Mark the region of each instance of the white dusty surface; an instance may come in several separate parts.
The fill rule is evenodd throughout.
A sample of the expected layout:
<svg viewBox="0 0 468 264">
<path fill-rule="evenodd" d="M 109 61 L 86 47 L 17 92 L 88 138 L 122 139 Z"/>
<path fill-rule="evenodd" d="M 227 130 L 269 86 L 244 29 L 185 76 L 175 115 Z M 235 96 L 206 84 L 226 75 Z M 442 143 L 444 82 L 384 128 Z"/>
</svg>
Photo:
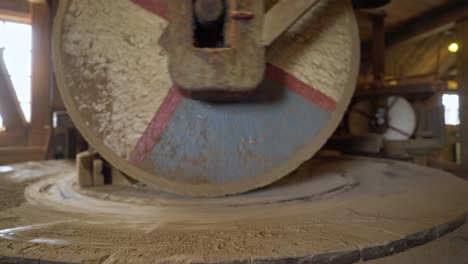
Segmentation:
<svg viewBox="0 0 468 264">
<path fill-rule="evenodd" d="M 62 47 L 68 66 L 65 78 L 77 103 L 77 110 L 87 117 L 88 127 L 92 128 L 94 133 L 102 138 L 107 147 L 122 157 L 127 158 L 145 131 L 172 85 L 167 68 L 167 54 L 158 43 L 163 31 L 167 26 L 167 21 L 151 14 L 128 0 L 115 0 L 111 1 L 81 0 L 79 1 L 70 1 L 69 13 L 63 19 L 63 29 L 68 33 L 63 35 L 62 42 Z"/>
<path fill-rule="evenodd" d="M 73 186 L 74 164 L 62 162 L 46 162 L 14 165 L 0 173 L 0 255 L 70 262 L 103 263 L 190 263 L 222 262 L 229 263 L 239 260 L 246 263 L 295 257 L 308 257 L 328 252 L 347 251 L 383 245 L 458 218 L 468 211 L 468 183 L 446 173 L 402 163 L 378 160 L 342 160 L 327 159 L 306 163 L 296 175 L 292 175 L 281 184 L 251 194 L 215 199 L 192 199 L 155 192 L 141 186 L 134 186 L 80 190 Z M 439 258 L 430 258 L 437 263 L 456 250 L 452 263 L 466 263 L 466 249 L 464 242 L 468 237 L 466 229 L 460 229 L 424 246 L 414 248 L 394 256 L 370 263 L 419 263 L 427 252 L 438 252 Z M 301 182 L 310 183 L 311 196 L 299 187 Z M 330 175 L 332 184 L 320 177 L 325 174 Z M 331 186 L 347 186 L 338 191 Z M 293 192 L 285 192 L 285 188 L 295 188 Z M 430 245 L 441 243 L 434 250 Z M 338 175 L 345 175 L 342 180 Z"/>
</svg>

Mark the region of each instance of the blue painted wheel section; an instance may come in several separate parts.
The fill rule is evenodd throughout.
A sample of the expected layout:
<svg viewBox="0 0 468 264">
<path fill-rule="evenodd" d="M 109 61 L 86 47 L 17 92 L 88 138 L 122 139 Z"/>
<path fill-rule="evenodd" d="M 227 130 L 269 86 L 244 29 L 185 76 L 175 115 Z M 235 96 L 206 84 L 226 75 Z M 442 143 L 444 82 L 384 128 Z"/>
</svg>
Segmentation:
<svg viewBox="0 0 468 264">
<path fill-rule="evenodd" d="M 313 142 L 314 138 L 330 119 L 332 115 L 299 95 L 271 81 L 267 80 L 261 85 L 260 90 L 270 91 L 245 103 L 213 104 L 184 98 L 172 118 L 159 140 L 143 164 L 146 170 L 166 178 L 180 182 L 196 184 L 213 183 L 224 183 L 253 177 L 267 173 L 289 160 L 292 155 L 300 150 L 307 144 Z"/>
</svg>

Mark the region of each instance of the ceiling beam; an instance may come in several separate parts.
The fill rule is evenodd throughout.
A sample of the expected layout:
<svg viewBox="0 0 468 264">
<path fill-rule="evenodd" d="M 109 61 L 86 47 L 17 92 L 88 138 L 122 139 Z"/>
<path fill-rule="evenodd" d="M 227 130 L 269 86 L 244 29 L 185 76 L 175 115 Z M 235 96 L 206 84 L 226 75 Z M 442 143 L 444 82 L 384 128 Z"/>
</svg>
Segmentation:
<svg viewBox="0 0 468 264">
<path fill-rule="evenodd" d="M 455 21 L 463 20 L 463 19 L 468 18 L 468 1 L 464 0 L 456 0 L 434 9 L 414 18 L 408 20 L 399 25 L 388 30 L 386 34 L 387 47 L 389 47 L 404 42 L 417 40 L 451 29 L 455 27 Z"/>
<path fill-rule="evenodd" d="M 460 103 L 460 134 L 461 164 L 466 176 L 468 172 L 468 104 L 468 20 L 457 23 L 456 28 L 459 39 L 461 46 L 460 50 L 457 54 L 457 65 L 459 89 Z"/>
<path fill-rule="evenodd" d="M 9 0 L 0 0 L 0 10 L 4 10 L 9 11 L 21 13 L 29 13 L 30 11 L 30 6 L 28 1 L 26 0 L 13 0 L 15 1 Z"/>
<path fill-rule="evenodd" d="M 383 86 L 385 74 L 385 23 L 384 25 L 385 16 L 380 14 L 372 16 L 373 32 L 372 37 L 373 43 L 372 47 L 373 69 L 374 80 L 374 84 L 378 86 Z"/>
<path fill-rule="evenodd" d="M 30 23 L 31 17 L 30 3 L 26 0 L 14 0 L 16 1 L 8 0 L 0 0 L 0 19 L 3 20 L 26 23 Z"/>
</svg>

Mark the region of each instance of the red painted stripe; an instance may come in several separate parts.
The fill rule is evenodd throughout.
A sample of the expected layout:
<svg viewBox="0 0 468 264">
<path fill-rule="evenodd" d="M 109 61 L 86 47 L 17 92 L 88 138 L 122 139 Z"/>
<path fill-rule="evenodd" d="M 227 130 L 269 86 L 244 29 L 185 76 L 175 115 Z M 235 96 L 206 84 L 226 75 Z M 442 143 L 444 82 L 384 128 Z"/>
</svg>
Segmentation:
<svg viewBox="0 0 468 264">
<path fill-rule="evenodd" d="M 272 81 L 276 82 L 280 84 L 303 97 L 307 100 L 317 105 L 324 110 L 328 112 L 332 112 L 335 111 L 337 103 L 335 100 L 307 84 L 306 84 L 280 68 L 268 63 L 266 71 L 266 78 Z"/>
<path fill-rule="evenodd" d="M 162 0 L 132 0 L 134 3 L 151 12 L 157 15 L 158 16 L 166 19 L 167 17 L 167 4 Z"/>
<path fill-rule="evenodd" d="M 129 160 L 132 164 L 137 165 L 144 161 L 146 154 L 152 150 L 157 141 L 161 136 L 169 123 L 173 115 L 177 109 L 182 99 L 182 95 L 173 87 L 165 98 L 163 102 L 158 111 L 146 130 L 142 137 L 137 144 L 135 149 L 130 155 Z"/>
</svg>

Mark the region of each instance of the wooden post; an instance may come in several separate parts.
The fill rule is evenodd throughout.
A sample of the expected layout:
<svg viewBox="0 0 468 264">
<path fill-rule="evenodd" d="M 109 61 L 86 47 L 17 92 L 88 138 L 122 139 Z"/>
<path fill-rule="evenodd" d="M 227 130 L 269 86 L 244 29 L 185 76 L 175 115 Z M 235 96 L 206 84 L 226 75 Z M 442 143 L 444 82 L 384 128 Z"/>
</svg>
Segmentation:
<svg viewBox="0 0 468 264">
<path fill-rule="evenodd" d="M 93 186 L 102 186 L 105 184 L 105 180 L 103 172 L 104 167 L 104 163 L 102 159 L 100 158 L 96 158 L 98 159 L 94 159 L 93 164 Z"/>
<path fill-rule="evenodd" d="M 2 117 L 4 122 L 4 126 L 9 130 L 13 130 L 24 129 L 28 126 L 19 103 L 7 69 L 3 57 L 3 51 L 4 50 L 0 49 L 0 114 Z"/>
<path fill-rule="evenodd" d="M 50 91 L 51 61 L 51 20 L 49 8 L 46 3 L 32 3 L 32 74 L 31 78 L 32 82 L 32 88 L 31 123 L 30 144 L 35 145 L 43 145 L 47 143 L 47 134 L 51 124 L 50 101 L 51 94 Z"/>
<path fill-rule="evenodd" d="M 373 46 L 372 48 L 373 66 L 374 84 L 380 87 L 384 85 L 385 65 L 385 23 L 384 25 L 385 15 L 383 14 L 377 14 L 372 16 L 373 32 Z"/>
<path fill-rule="evenodd" d="M 93 186 L 94 178 L 94 168 L 95 168 L 94 164 L 94 160 L 99 159 L 99 155 L 97 153 L 90 151 L 86 151 L 77 155 L 76 160 L 77 175 L 78 179 L 77 181 L 80 187 L 88 187 Z"/>
<path fill-rule="evenodd" d="M 461 155 L 461 162 L 462 168 L 466 178 L 468 175 L 468 20 L 457 22 L 457 35 L 460 46 L 460 50 L 457 54 L 457 73 L 459 81 L 460 109 L 460 133 Z"/>
</svg>

